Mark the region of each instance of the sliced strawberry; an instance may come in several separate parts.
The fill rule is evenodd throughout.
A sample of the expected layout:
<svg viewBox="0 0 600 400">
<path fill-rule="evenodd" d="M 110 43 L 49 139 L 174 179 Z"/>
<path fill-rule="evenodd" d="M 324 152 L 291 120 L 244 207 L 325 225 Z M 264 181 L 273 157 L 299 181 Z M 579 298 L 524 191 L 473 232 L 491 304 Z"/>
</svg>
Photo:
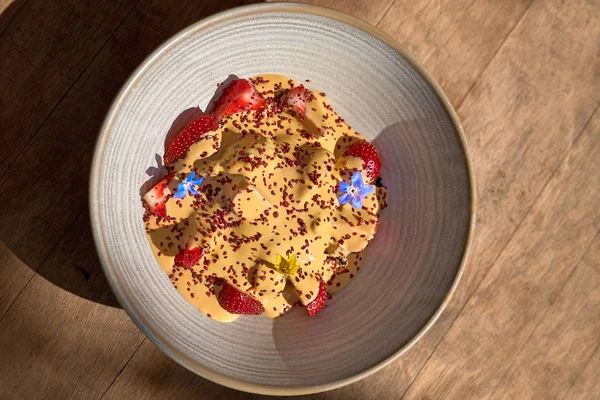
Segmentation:
<svg viewBox="0 0 600 400">
<path fill-rule="evenodd" d="M 265 103 L 264 99 L 256 89 L 245 79 L 239 79 L 232 82 L 225 90 L 214 111 L 214 115 L 219 119 L 223 117 L 243 111 L 254 110 L 260 110 L 265 108 Z"/>
<path fill-rule="evenodd" d="M 240 314 L 259 315 L 263 313 L 264 309 L 261 303 L 246 294 L 239 291 L 232 286 L 226 283 L 224 283 L 218 295 L 219 304 L 227 311 L 234 314 Z"/>
<path fill-rule="evenodd" d="M 302 85 L 294 87 L 286 94 L 282 97 L 282 105 L 290 107 L 301 114 L 305 114 L 306 110 L 306 104 L 309 100 L 310 96 L 309 97 L 310 92 Z"/>
<path fill-rule="evenodd" d="M 218 129 L 219 125 L 218 120 L 212 115 L 208 114 L 200 117 L 191 123 L 176 136 L 173 139 L 167 146 L 163 159 L 165 164 L 171 163 L 186 155 L 191 145 L 197 142 L 202 135 L 208 132 Z"/>
<path fill-rule="evenodd" d="M 185 249 L 180 250 L 178 254 L 176 255 L 174 260 L 175 266 L 181 266 L 188 269 L 196 265 L 200 260 L 203 254 L 202 250 L 197 247 L 191 249 L 186 245 Z"/>
<path fill-rule="evenodd" d="M 143 198 L 146 207 L 153 215 L 161 217 L 166 217 L 166 205 L 165 203 L 167 195 L 165 192 L 165 190 L 173 177 L 173 174 L 170 174 L 157 183 L 156 185 L 145 194 Z"/>
<path fill-rule="evenodd" d="M 316 298 L 312 302 L 305 306 L 310 316 L 314 316 L 321 310 L 324 305 L 327 298 L 327 287 L 324 281 L 320 279 L 319 286 L 319 291 Z"/>
<path fill-rule="evenodd" d="M 373 181 L 379 176 L 381 164 L 377 151 L 371 143 L 363 141 L 351 145 L 344 154 L 344 156 L 352 156 L 360 158 L 363 160 L 366 175 L 369 181 Z"/>
</svg>

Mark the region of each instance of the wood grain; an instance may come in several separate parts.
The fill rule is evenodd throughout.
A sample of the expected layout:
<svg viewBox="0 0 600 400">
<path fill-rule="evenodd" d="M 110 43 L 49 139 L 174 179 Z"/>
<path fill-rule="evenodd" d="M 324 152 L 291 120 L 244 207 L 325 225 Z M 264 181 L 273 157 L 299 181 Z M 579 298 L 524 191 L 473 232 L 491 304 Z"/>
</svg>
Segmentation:
<svg viewBox="0 0 600 400">
<path fill-rule="evenodd" d="M 598 212 L 594 206 L 600 198 L 598 176 L 599 106 L 599 75 L 600 5 L 597 0 L 493 1 L 321 0 L 317 3 L 347 12 L 380 27 L 407 46 L 440 82 L 458 108 L 468 137 L 479 193 L 478 227 L 470 264 L 455 297 L 432 331 L 397 362 L 357 384 L 315 396 L 320 399 L 399 399 L 409 387 L 406 398 L 490 397 L 593 398 L 600 396 L 598 333 L 598 282 L 600 251 Z M 0 0 L 0 167 L 0 192 L 3 196 L 0 232 L 0 390 L 4 398 L 260 398 L 215 385 L 181 368 L 152 346 L 116 305 L 104 281 L 91 242 L 87 212 L 87 174 L 94 138 L 108 106 L 126 77 L 151 50 L 181 28 L 210 13 L 236 5 L 237 1 L 134 2 L 113 0 L 99 3 L 22 0 Z"/>
<path fill-rule="evenodd" d="M 584 261 L 595 268 L 600 274 L 600 236 L 598 236 L 593 242 L 587 251 L 584 257 Z"/>
<path fill-rule="evenodd" d="M 459 106 L 467 93 L 526 11 L 532 0 L 519 0 L 508 2 L 489 0 L 434 0 L 415 3 L 408 1 L 395 1 L 378 26 L 407 47 L 425 66 L 442 87 L 454 105 Z"/>
<path fill-rule="evenodd" d="M 36 274 L 0 322 L 0 385 L 4 398 L 83 398 L 96 399 L 101 396 L 144 337 L 134 325 L 123 310 L 104 305 L 102 300 L 112 296 L 98 264 L 86 264 L 95 258 L 92 243 L 80 233 L 90 230 L 87 214 L 82 214 L 57 248 L 40 269 L 61 275 L 62 281 L 81 292 L 94 292 L 93 301 L 88 300 L 58 286 L 43 278 L 42 274 Z M 80 272 L 81 268 L 87 269 L 86 275 Z"/>
<path fill-rule="evenodd" d="M 298 2 L 307 3 L 330 8 L 349 14 L 368 22 L 373 25 L 377 25 L 382 19 L 389 8 L 394 2 L 394 0 L 375 0 L 371 1 L 355 0 L 299 0 Z M 274 2 L 278 0 L 267 0 L 267 2 Z M 292 0 L 283 0 L 286 1 L 294 1 Z"/>
<path fill-rule="evenodd" d="M 191 372 L 181 367 L 156 348 L 149 340 L 145 340 L 127 366 L 118 377 L 102 399 L 104 400 L 133 398 L 137 399 L 212 398 L 229 399 L 233 400 L 240 399 L 251 399 L 254 395 L 230 389 L 200 378 Z"/>
<path fill-rule="evenodd" d="M 597 113 L 542 192 L 529 213 L 462 312 L 406 394 L 406 399 L 419 398 L 427 394 L 456 398 L 468 397 L 485 398 L 495 388 L 508 369 L 512 359 L 523 347 L 545 313 L 565 284 L 597 233 L 600 225 L 600 212 L 595 204 L 600 183 L 600 163 L 595 162 L 595 152 L 600 149 L 600 115 Z"/>
<path fill-rule="evenodd" d="M 596 334 L 596 346 L 595 351 L 589 346 L 581 357 L 582 360 L 587 360 L 583 370 L 575 380 L 569 381 L 572 383 L 564 397 L 566 399 L 587 399 L 600 398 L 600 334 Z M 586 252 L 581 263 L 595 268 L 596 273 L 600 275 L 600 234 L 598 234 Z M 595 320 L 590 318 L 588 324 L 598 329 L 600 317 L 596 317 Z"/>
<path fill-rule="evenodd" d="M 4 149 L 3 156 L 0 160 L 0 177 L 4 174 L 73 83 L 86 68 L 138 0 L 113 0 L 99 2 L 95 7 L 91 7 L 89 2 L 75 0 L 63 1 L 43 1 L 31 0 L 24 4 L 12 20 L 10 25 L 2 32 L 3 38 L 0 42 L 0 92 L 6 93 L 0 97 L 0 124 L 2 131 L 0 138 L 0 148 Z M 15 10 L 20 4 L 16 3 L 10 7 Z"/>
<path fill-rule="evenodd" d="M 17 257 L 0 241 L 0 263 L 3 267 L 2 270 L 7 270 L 11 273 L 0 273 L 0 287 L 11 288 L 9 287 L 20 288 L 24 288 L 26 284 L 31 278 L 31 272 L 28 266 L 25 264 Z M 17 290 L 0 290 L 0 316 L 4 315 L 5 313 L 21 291 Z"/>
<path fill-rule="evenodd" d="M 10 22 L 22 7 L 25 4 L 26 0 L 0 0 L 0 34 L 4 29 Z"/>
<path fill-rule="evenodd" d="M 4 398 L 99 398 L 139 343 L 141 334 L 131 322 L 124 311 L 106 313 L 106 305 L 90 302 L 58 288 L 37 274 L 0 323 L 0 385 Z"/>
<path fill-rule="evenodd" d="M 566 394 L 565 399 L 576 400 L 595 399 L 600 398 L 600 347 L 597 347 L 592 357 L 585 368 L 576 381 Z"/>
<path fill-rule="evenodd" d="M 581 261 L 564 288 L 545 313 L 539 324 L 510 364 L 506 374 L 489 398 L 562 398 L 590 359 L 590 350 L 596 348 L 600 343 L 600 280 L 600 274 L 587 262 Z"/>
</svg>

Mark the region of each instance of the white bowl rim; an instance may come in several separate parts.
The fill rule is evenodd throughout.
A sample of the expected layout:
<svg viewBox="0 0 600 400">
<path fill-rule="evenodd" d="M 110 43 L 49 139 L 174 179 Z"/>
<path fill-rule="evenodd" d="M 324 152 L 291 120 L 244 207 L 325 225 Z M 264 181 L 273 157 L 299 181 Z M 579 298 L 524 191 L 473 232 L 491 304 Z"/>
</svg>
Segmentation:
<svg viewBox="0 0 600 400">
<path fill-rule="evenodd" d="M 353 16 L 325 7 L 301 3 L 262 3 L 240 6 L 217 13 L 192 24 L 167 40 L 145 59 L 130 76 L 112 103 L 110 109 L 105 118 L 96 141 L 90 173 L 89 197 L 90 201 L 90 214 L 93 238 L 101 264 L 109 285 L 120 304 L 140 330 L 162 351 L 180 365 L 204 378 L 229 388 L 258 394 L 273 395 L 303 395 L 332 390 L 358 381 L 380 370 L 402 355 L 424 336 L 438 319 L 453 295 L 464 272 L 472 245 L 476 216 L 476 191 L 472 164 L 469 156 L 464 132 L 456 112 L 442 89 L 417 59 L 405 48 L 394 39 L 377 28 Z M 434 91 L 450 118 L 463 151 L 469 179 L 471 203 L 470 220 L 462 259 L 453 282 L 445 298 L 435 312 L 415 336 L 391 355 L 361 372 L 347 378 L 321 385 L 303 386 L 279 386 L 260 384 L 236 379 L 208 368 L 185 355 L 169 347 L 164 340 L 141 317 L 125 293 L 121 289 L 103 240 L 98 198 L 101 163 L 105 145 L 115 116 L 125 96 L 145 70 L 174 44 L 189 35 L 238 17 L 272 12 L 287 12 L 322 16 L 342 22 L 364 31 L 388 45 L 404 58 L 421 76 Z"/>
</svg>

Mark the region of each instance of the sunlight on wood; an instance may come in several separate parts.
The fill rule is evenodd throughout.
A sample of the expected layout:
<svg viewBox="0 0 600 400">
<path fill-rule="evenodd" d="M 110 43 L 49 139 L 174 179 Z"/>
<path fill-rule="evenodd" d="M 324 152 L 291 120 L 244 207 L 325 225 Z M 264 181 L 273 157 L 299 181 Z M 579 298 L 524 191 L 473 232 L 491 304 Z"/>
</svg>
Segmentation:
<svg viewBox="0 0 600 400">
<path fill-rule="evenodd" d="M 1 241 L 0 242 L 0 322 L 8 309 L 34 274 L 32 270 L 25 264 Z"/>
</svg>

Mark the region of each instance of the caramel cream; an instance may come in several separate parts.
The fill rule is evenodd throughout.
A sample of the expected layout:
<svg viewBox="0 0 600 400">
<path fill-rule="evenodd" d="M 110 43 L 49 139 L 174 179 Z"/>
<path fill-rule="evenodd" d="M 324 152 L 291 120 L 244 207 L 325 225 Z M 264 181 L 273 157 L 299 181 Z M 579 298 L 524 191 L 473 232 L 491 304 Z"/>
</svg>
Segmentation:
<svg viewBox="0 0 600 400">
<path fill-rule="evenodd" d="M 365 198 L 362 210 L 338 203 L 338 183 L 343 180 L 349 182 L 352 174 L 364 167 L 361 158 L 342 156 L 349 145 L 366 139 L 355 131 L 333 111 L 324 94 L 313 91 L 304 116 L 277 106 L 280 93 L 300 83 L 279 75 L 263 75 L 249 80 L 268 102 L 266 110 L 237 113 L 223 119 L 220 129 L 205 135 L 189 148 L 187 155 L 167 167 L 174 175 L 166 193 L 174 193 L 178 184 L 192 171 L 205 180 L 197 188 L 201 196 L 188 195 L 183 200 L 168 196 L 166 203 L 167 218 L 157 218 L 146 211 L 145 220 L 148 237 L 157 260 L 181 295 L 203 313 L 218 321 L 234 321 L 238 316 L 224 310 L 218 303 L 219 278 L 261 302 L 265 310 L 264 315 L 273 318 L 281 315 L 295 304 L 308 304 L 317 296 L 320 278 L 328 283 L 328 293 L 334 294 L 350 282 L 360 267 L 362 253 L 378 227 L 378 215 L 386 201 L 386 188 L 380 185 Z M 174 267 L 174 256 L 187 246 L 201 248 L 203 256 L 193 268 Z M 272 269 L 278 254 L 285 258 L 295 254 L 300 268 L 290 277 Z"/>
</svg>

